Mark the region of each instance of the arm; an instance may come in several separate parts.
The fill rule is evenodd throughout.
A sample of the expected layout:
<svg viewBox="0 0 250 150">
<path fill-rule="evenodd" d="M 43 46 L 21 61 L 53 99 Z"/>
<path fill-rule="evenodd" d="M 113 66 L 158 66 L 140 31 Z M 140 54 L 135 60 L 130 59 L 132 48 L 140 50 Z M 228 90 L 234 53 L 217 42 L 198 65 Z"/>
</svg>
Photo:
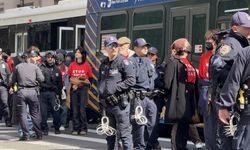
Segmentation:
<svg viewBox="0 0 250 150">
<path fill-rule="evenodd" d="M 175 72 L 175 65 L 172 59 L 170 60 L 169 61 L 165 68 L 165 74 L 164 78 L 165 88 L 166 91 L 169 91 L 171 87 Z"/>
<path fill-rule="evenodd" d="M 134 65 L 130 62 L 128 60 L 124 59 L 121 64 L 122 66 L 123 73 L 125 74 L 125 79 L 121 82 L 118 83 L 116 88 L 118 92 L 123 92 L 121 91 L 126 90 L 135 85 L 136 81 L 135 74 L 135 69 Z"/>
<path fill-rule="evenodd" d="M 40 68 L 38 67 L 37 66 L 35 72 L 36 70 L 36 80 L 40 83 L 44 82 L 44 78 L 45 79 L 43 74 Z"/>
</svg>

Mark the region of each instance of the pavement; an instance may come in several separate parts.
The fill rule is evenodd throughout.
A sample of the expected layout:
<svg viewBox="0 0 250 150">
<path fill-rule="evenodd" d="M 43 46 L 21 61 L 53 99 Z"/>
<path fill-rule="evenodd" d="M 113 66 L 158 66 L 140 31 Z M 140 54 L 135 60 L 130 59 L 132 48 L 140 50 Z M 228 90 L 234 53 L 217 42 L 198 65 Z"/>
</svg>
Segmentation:
<svg viewBox="0 0 250 150">
<path fill-rule="evenodd" d="M 0 150 L 103 150 L 107 149 L 106 144 L 105 136 L 96 134 L 95 130 L 96 124 L 91 124 L 89 127 L 88 134 L 85 136 L 71 135 L 71 130 L 67 129 L 60 134 L 54 134 L 53 129 L 51 129 L 48 136 L 44 136 L 42 141 L 37 141 L 32 139 L 29 141 L 18 141 L 19 138 L 16 127 L 5 127 L 5 123 L 0 123 Z M 159 138 L 160 143 L 162 147 L 162 150 L 170 150 L 170 139 L 168 138 Z M 195 150 L 195 145 L 190 142 L 188 142 L 188 149 L 193 150 Z"/>
</svg>

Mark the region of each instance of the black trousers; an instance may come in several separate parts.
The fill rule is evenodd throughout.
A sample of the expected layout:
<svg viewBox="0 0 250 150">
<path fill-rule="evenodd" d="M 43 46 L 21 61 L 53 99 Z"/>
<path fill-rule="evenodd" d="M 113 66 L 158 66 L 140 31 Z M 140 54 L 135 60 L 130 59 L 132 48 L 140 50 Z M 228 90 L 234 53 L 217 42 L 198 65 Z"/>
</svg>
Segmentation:
<svg viewBox="0 0 250 150">
<path fill-rule="evenodd" d="M 55 101 L 56 99 L 56 93 L 52 91 L 42 91 L 40 97 L 41 104 L 42 120 L 42 124 L 41 124 L 43 132 L 44 131 L 48 131 L 49 127 L 48 129 L 47 119 L 48 121 L 48 111 L 50 110 L 51 114 L 52 112 L 53 120 L 53 124 L 55 128 L 55 129 L 59 129 L 61 125 L 61 121 L 60 110 L 56 110 L 53 108 L 57 105 Z"/>
<path fill-rule="evenodd" d="M 86 106 L 88 98 L 88 87 L 86 86 L 82 86 L 84 87 L 79 87 L 77 90 L 73 91 L 71 91 L 71 100 L 72 104 L 73 120 L 73 130 L 76 131 L 87 131 L 87 123 Z"/>
<path fill-rule="evenodd" d="M 40 104 L 38 98 L 37 91 L 33 89 L 20 89 L 17 93 L 17 117 L 20 123 L 21 128 L 23 132 L 23 136 L 28 137 L 29 135 L 29 131 L 27 119 L 27 104 L 29 108 L 29 113 L 30 113 L 33 125 L 33 130 L 37 133 L 35 134 L 40 135 L 42 134 L 41 129 L 41 119 Z"/>
<path fill-rule="evenodd" d="M 189 126 L 192 116 L 193 114 L 194 116 L 195 104 L 195 89 L 194 85 L 190 84 L 186 84 L 185 99 L 186 97 L 186 109 L 183 117 L 177 122 L 176 127 L 177 125 L 176 133 L 172 133 L 172 138 L 171 136 L 172 143 L 172 149 L 181 150 L 186 150 L 187 142 L 189 135 Z"/>
</svg>

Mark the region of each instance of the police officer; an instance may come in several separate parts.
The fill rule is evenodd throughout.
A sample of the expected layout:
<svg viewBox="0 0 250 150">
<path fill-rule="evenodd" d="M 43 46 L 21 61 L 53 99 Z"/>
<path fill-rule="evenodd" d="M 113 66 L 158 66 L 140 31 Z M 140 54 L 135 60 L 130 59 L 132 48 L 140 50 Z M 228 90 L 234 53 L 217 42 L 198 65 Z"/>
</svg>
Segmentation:
<svg viewBox="0 0 250 150">
<path fill-rule="evenodd" d="M 58 107 L 59 105 L 60 107 L 60 100 L 59 96 L 61 95 L 62 85 L 62 78 L 61 73 L 57 66 L 55 64 L 55 56 L 53 51 L 47 51 L 45 55 L 45 61 L 40 67 L 45 78 L 44 82 L 41 83 L 41 90 L 40 88 L 41 93 L 40 97 L 41 99 L 41 103 L 42 119 L 42 124 L 41 124 L 43 132 L 44 135 L 48 135 L 48 130 L 49 130 L 47 122 L 48 117 L 47 113 L 49 109 L 52 114 L 53 118 L 53 124 L 55 128 L 55 134 L 60 134 L 60 130 L 59 129 L 61 125 L 60 116 L 60 111 Z"/>
<path fill-rule="evenodd" d="M 152 97 L 157 107 L 156 119 L 155 126 L 153 130 L 152 134 L 148 141 L 147 145 L 147 149 L 152 149 L 156 150 L 157 149 L 162 149 L 158 140 L 159 134 L 158 126 L 160 114 L 163 106 L 164 106 L 165 102 L 164 101 L 164 75 L 165 65 L 164 61 L 162 64 L 157 64 L 158 62 L 158 49 L 154 47 L 150 47 L 148 51 L 148 56 L 149 58 L 152 62 L 154 64 L 157 75 L 157 77 L 154 82 L 155 82 L 154 92 L 153 93 Z"/>
<path fill-rule="evenodd" d="M 150 93 L 151 95 L 153 88 L 154 90 L 154 81 L 156 77 L 155 69 L 150 59 L 146 57 L 150 44 L 146 42 L 146 40 L 142 38 L 139 38 L 134 41 L 134 48 L 135 54 L 131 57 L 129 59 L 133 64 L 135 68 L 136 72 L 136 83 L 134 87 L 132 87 L 132 90 L 136 96 L 132 102 L 132 110 L 131 115 L 135 114 L 135 115 L 139 112 L 136 112 L 137 108 L 141 107 L 144 109 L 143 112 L 149 121 L 146 123 L 147 129 L 146 133 L 147 133 L 146 137 L 150 137 L 154 128 L 156 117 L 156 110 L 157 110 L 156 106 L 153 101 L 154 100 L 149 99 Z M 133 130 L 132 134 L 133 136 L 134 148 L 137 149 L 145 149 L 146 147 L 144 136 L 145 124 L 138 124 L 134 118 L 132 121 Z"/>
<path fill-rule="evenodd" d="M 219 110 L 218 115 L 221 122 L 227 125 L 231 125 L 233 124 L 229 123 L 230 117 L 232 115 L 230 111 L 232 107 L 236 107 L 238 114 L 240 111 L 240 118 L 238 123 L 236 132 L 233 137 L 231 150 L 232 149 L 238 149 L 242 150 L 249 149 L 250 145 L 249 141 L 250 137 L 250 133 L 248 132 L 250 129 L 250 106 L 248 101 L 246 100 L 250 98 L 250 89 L 249 91 L 250 83 L 250 65 L 249 61 L 250 55 L 250 47 L 246 47 L 240 51 L 239 52 L 238 56 L 233 65 L 230 72 L 221 91 L 220 96 Z M 238 97 L 240 89 L 244 91 L 244 95 L 242 95 L 244 98 L 244 100 L 239 102 Z M 250 31 L 250 23 L 246 24 L 244 24 L 248 26 Z M 243 86 L 245 86 L 245 89 L 243 89 Z"/>
<path fill-rule="evenodd" d="M 135 71 L 132 64 L 127 60 L 118 54 L 118 46 L 117 39 L 112 36 L 108 36 L 105 40 L 104 45 L 108 55 L 108 58 L 105 59 L 101 65 L 99 70 L 100 74 L 99 79 L 99 86 L 98 86 L 100 97 L 108 118 L 111 120 L 109 125 L 117 130 L 119 134 L 119 138 L 122 140 L 123 149 L 128 150 L 132 150 L 133 148 L 131 132 L 130 115 L 130 107 L 128 99 L 127 93 L 131 86 L 135 85 Z M 109 150 L 117 149 L 118 147 L 117 139 L 117 135 L 107 136 L 107 142 Z"/>
<path fill-rule="evenodd" d="M 8 91 L 7 87 L 9 83 L 8 83 L 9 81 L 10 71 L 7 64 L 4 62 L 3 57 L 3 52 L 1 48 L 0 49 L 0 105 L 1 111 L 0 109 L 1 114 L 0 116 L 4 116 L 5 122 L 7 127 L 11 127 L 10 114 L 8 103 Z"/>
<path fill-rule="evenodd" d="M 11 85 L 14 85 L 16 82 L 19 88 L 17 94 L 16 102 L 17 104 L 17 116 L 24 136 L 20 137 L 20 141 L 25 141 L 29 140 L 29 131 L 27 121 L 27 110 L 26 105 L 28 105 L 31 117 L 33 124 L 33 128 L 36 133 L 36 138 L 38 139 L 42 139 L 41 124 L 40 126 L 41 121 L 40 102 L 39 104 L 38 96 L 39 90 L 38 92 L 39 84 L 40 83 L 44 81 L 44 77 L 39 67 L 30 62 L 30 57 L 28 52 L 25 52 L 22 57 L 24 61 L 16 66 L 14 70 L 12 78 Z"/>
<path fill-rule="evenodd" d="M 219 45 L 215 53 L 211 58 L 209 66 L 210 84 L 210 89 L 209 89 L 211 96 L 211 100 L 217 102 L 219 102 L 218 95 L 220 91 L 223 86 L 228 74 L 235 59 L 239 51 L 241 51 L 242 47 L 250 46 L 247 38 L 250 34 L 250 25 L 249 27 L 250 21 L 250 17 L 247 13 L 243 12 L 237 12 L 232 16 L 231 21 L 231 30 L 229 34 Z M 219 123 L 218 126 L 219 135 L 218 142 L 220 149 L 227 149 L 227 150 L 231 149 L 231 137 L 226 137 L 224 133 L 225 128 L 223 124 Z"/>
</svg>

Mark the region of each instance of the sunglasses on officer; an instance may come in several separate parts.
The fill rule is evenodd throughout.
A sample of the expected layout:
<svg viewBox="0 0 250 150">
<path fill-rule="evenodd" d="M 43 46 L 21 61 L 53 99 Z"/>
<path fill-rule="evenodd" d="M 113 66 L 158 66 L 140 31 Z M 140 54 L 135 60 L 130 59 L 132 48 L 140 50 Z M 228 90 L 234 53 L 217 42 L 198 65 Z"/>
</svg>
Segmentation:
<svg viewBox="0 0 250 150">
<path fill-rule="evenodd" d="M 107 45 L 107 48 L 111 49 L 119 47 L 118 46 L 118 44 L 117 43 L 114 43 Z"/>
</svg>

